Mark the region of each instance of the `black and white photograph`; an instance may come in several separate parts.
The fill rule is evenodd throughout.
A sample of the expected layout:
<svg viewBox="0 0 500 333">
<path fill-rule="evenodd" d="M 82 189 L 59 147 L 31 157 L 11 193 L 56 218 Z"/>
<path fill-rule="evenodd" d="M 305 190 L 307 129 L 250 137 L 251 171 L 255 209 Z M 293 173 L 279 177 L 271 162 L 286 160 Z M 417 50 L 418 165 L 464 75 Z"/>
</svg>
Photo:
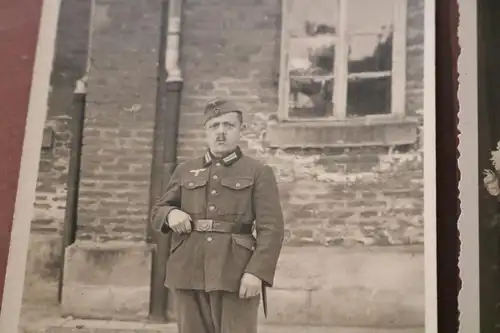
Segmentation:
<svg viewBox="0 0 500 333">
<path fill-rule="evenodd" d="M 27 262 L 23 276 L 11 277 L 22 285 L 18 333 L 300 333 L 437 333 L 436 232 L 435 193 L 434 0 L 44 0 L 44 6 L 52 8 L 53 51 L 44 101 L 35 107 L 46 116 L 40 127 L 39 159 L 29 167 L 38 174 L 31 209 L 28 244 L 18 257 Z M 500 186 L 493 187 L 492 196 L 500 197 Z M 490 184 L 495 175 L 494 167 L 488 174 Z"/>
</svg>

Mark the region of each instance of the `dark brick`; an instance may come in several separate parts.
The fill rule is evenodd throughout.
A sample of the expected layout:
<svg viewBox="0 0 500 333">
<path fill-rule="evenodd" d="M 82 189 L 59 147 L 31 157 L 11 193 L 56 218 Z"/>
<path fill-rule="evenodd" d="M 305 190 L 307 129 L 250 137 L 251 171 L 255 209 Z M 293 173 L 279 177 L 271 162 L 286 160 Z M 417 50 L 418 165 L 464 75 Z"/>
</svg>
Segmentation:
<svg viewBox="0 0 500 333">
<path fill-rule="evenodd" d="M 359 213 L 362 218 L 369 218 L 376 217 L 380 215 L 380 211 L 372 210 L 367 210 Z"/>
<path fill-rule="evenodd" d="M 31 227 L 31 232 L 33 232 L 39 234 L 55 234 L 59 232 L 58 228 L 54 227 L 48 227 L 44 225 L 40 225 L 35 221 L 34 221 Z"/>
<path fill-rule="evenodd" d="M 50 224 L 54 223 L 54 219 L 47 219 L 40 218 L 33 220 L 33 223 L 38 225 L 41 226 L 52 225 Z"/>
<path fill-rule="evenodd" d="M 303 238 L 312 238 L 313 236 L 313 231 L 311 230 L 296 230 L 292 232 L 294 237 Z"/>
<path fill-rule="evenodd" d="M 300 225 L 309 228 L 314 228 L 318 230 L 324 227 L 328 222 L 326 219 L 305 218 L 304 218 L 299 218 L 301 219 L 297 219 Z"/>
<path fill-rule="evenodd" d="M 375 207 L 381 208 L 385 208 L 386 206 L 386 202 L 382 201 L 372 200 L 351 200 L 347 202 L 347 206 L 349 207 L 356 208 L 365 208 L 367 209 Z"/>
</svg>

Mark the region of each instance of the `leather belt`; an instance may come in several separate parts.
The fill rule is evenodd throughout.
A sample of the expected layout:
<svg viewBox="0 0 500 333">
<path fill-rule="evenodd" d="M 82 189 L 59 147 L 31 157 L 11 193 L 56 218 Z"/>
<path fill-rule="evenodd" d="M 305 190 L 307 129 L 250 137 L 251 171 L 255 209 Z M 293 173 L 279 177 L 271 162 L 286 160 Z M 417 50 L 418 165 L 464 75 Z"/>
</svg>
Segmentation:
<svg viewBox="0 0 500 333">
<path fill-rule="evenodd" d="M 247 234 L 251 234 L 252 230 L 253 224 L 249 223 L 239 223 L 220 221 L 218 220 L 204 219 L 193 220 L 193 230 L 200 232 L 217 232 L 224 233 Z"/>
</svg>

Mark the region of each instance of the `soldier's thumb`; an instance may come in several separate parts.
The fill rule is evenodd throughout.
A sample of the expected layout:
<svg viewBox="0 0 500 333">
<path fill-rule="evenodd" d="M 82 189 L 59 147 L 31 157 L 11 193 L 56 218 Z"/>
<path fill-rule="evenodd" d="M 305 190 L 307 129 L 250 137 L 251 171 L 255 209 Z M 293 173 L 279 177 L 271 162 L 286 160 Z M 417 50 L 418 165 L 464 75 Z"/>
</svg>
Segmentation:
<svg viewBox="0 0 500 333">
<path fill-rule="evenodd" d="M 239 292 L 239 296 L 240 298 L 244 298 L 245 296 L 246 289 L 244 285 L 242 284 L 240 287 Z"/>
</svg>

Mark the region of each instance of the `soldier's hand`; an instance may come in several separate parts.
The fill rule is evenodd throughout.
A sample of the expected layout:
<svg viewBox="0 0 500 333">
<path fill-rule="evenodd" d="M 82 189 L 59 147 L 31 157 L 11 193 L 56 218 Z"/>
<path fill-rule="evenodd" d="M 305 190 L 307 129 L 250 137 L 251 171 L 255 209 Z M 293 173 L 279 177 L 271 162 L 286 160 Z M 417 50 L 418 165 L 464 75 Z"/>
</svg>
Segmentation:
<svg viewBox="0 0 500 333">
<path fill-rule="evenodd" d="M 191 217 L 186 213 L 181 210 L 177 209 L 174 209 L 169 213 L 168 218 L 168 224 L 169 226 L 174 232 L 179 233 L 187 233 L 191 232 L 192 227 L 191 226 Z"/>
<path fill-rule="evenodd" d="M 262 286 L 262 280 L 257 277 L 253 275 L 245 272 L 241 280 L 239 294 L 240 298 L 247 298 L 256 296 L 260 294 Z"/>
</svg>

